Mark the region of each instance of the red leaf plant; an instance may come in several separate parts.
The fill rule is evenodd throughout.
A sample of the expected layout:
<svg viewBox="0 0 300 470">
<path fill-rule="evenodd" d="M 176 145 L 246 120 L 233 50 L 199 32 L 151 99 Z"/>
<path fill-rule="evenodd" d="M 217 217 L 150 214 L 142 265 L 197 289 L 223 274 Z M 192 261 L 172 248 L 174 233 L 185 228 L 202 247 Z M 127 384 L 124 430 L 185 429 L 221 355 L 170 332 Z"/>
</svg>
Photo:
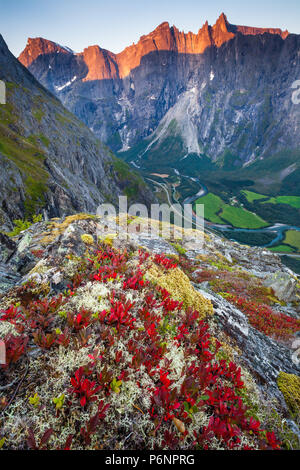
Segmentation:
<svg viewBox="0 0 300 470">
<path fill-rule="evenodd" d="M 71 377 L 71 382 L 72 388 L 69 390 L 76 395 L 77 395 L 80 400 L 80 404 L 83 408 L 88 402 L 92 402 L 97 400 L 96 393 L 102 388 L 99 386 L 95 386 L 97 382 L 88 380 L 86 377 L 86 373 L 83 367 L 80 367 L 75 373 L 75 377 Z"/>
<path fill-rule="evenodd" d="M 29 428 L 28 433 L 27 443 L 29 448 L 33 450 L 47 450 L 47 444 L 49 440 L 53 433 L 53 429 L 51 428 L 45 431 L 39 443 L 37 443 L 35 438 L 34 433 L 32 428 Z"/>
<path fill-rule="evenodd" d="M 99 318 L 100 320 L 110 324 L 116 325 L 117 330 L 119 331 L 121 326 L 129 327 L 130 329 L 134 328 L 133 323 L 137 320 L 129 314 L 130 311 L 134 304 L 133 304 L 128 301 L 121 300 L 119 301 L 114 301 L 114 295 L 111 301 L 111 307 L 110 312 L 104 311 L 99 314 Z"/>
<path fill-rule="evenodd" d="M 123 286 L 123 288 L 124 290 L 129 289 L 138 290 L 146 285 L 146 283 L 144 279 L 144 273 L 140 270 L 138 270 L 136 274 L 124 281 Z"/>
<path fill-rule="evenodd" d="M 9 333 L 4 339 L 5 346 L 6 350 L 6 364 L 1 367 L 6 368 L 11 364 L 15 364 L 21 357 L 21 356 L 25 354 L 27 347 L 29 339 L 26 335 L 19 336 L 15 336 Z"/>
<path fill-rule="evenodd" d="M 83 438 L 85 445 L 90 445 L 91 443 L 91 436 L 96 432 L 99 421 L 104 419 L 106 414 L 106 412 L 110 405 L 108 404 L 104 405 L 104 402 L 101 400 L 99 404 L 97 413 L 93 416 L 90 419 L 86 424 L 85 427 L 81 427 L 80 433 Z"/>
<path fill-rule="evenodd" d="M 171 259 L 167 258 L 164 254 L 156 254 L 154 258 L 154 261 L 156 264 L 161 266 L 168 270 L 170 269 L 174 269 L 177 267 L 177 263 L 174 263 Z"/>
</svg>

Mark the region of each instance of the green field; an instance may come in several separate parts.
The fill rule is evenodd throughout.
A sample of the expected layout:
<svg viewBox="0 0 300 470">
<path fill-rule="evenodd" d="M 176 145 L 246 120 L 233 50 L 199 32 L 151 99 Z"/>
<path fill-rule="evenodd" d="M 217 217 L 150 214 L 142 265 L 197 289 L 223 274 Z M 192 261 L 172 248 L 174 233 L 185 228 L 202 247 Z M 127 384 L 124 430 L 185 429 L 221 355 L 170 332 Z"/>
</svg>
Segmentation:
<svg viewBox="0 0 300 470">
<path fill-rule="evenodd" d="M 242 228 L 259 229 L 268 226 L 268 225 L 263 219 L 256 215 L 242 208 L 233 206 L 225 205 L 220 216 L 221 217 L 235 227 Z"/>
<path fill-rule="evenodd" d="M 240 192 L 243 194 L 244 194 L 247 199 L 250 203 L 252 203 L 257 200 L 264 199 L 265 199 L 269 196 L 267 196 L 257 193 L 248 190 L 244 190 Z"/>
<path fill-rule="evenodd" d="M 269 204 L 287 204 L 297 209 L 300 209 L 300 197 L 298 196 L 282 196 L 272 197 L 268 198 L 268 196 L 247 190 L 244 190 L 240 192 L 247 198 L 248 202 L 252 203 L 258 200 L 266 199 L 264 201 L 260 201 L 264 204 L 268 203 Z"/>
<path fill-rule="evenodd" d="M 196 200 L 195 204 L 204 204 L 204 215 L 205 219 L 213 223 L 220 224 L 228 223 L 237 228 L 245 228 L 256 229 L 268 226 L 268 224 L 260 217 L 240 207 L 231 206 L 227 204 L 218 196 L 212 193 L 210 193 Z"/>
<path fill-rule="evenodd" d="M 285 235 L 284 243 L 296 248 L 298 252 L 299 250 L 300 252 L 300 232 L 298 231 L 292 230 L 288 230 Z"/>
<path fill-rule="evenodd" d="M 300 209 L 300 197 L 298 196 L 280 196 L 276 197 L 273 197 L 264 202 L 264 203 L 283 204 L 287 204 L 297 209 Z"/>
<path fill-rule="evenodd" d="M 215 195 L 215 194 L 210 193 L 198 199 L 195 203 L 196 204 L 204 204 L 204 215 L 205 219 L 218 224 L 224 224 L 224 221 L 218 217 L 217 213 L 221 210 L 224 205 L 224 203 L 221 198 Z"/>
<path fill-rule="evenodd" d="M 291 247 L 287 245 L 277 245 L 279 246 L 270 247 L 269 250 L 275 252 L 282 252 L 293 253 L 295 250 Z"/>
</svg>

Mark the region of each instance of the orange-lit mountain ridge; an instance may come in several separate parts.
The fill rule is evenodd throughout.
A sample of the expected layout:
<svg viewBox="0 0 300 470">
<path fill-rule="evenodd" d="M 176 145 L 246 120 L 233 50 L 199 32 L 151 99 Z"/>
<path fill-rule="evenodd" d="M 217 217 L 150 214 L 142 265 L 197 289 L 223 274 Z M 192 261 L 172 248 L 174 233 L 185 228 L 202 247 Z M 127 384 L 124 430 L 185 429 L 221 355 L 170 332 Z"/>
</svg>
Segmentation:
<svg viewBox="0 0 300 470">
<path fill-rule="evenodd" d="M 141 37 L 138 41 L 117 54 L 95 45 L 88 47 L 82 52 L 76 53 L 56 43 L 40 38 L 30 39 L 19 59 L 42 84 L 59 98 L 65 106 L 85 123 L 104 142 L 114 151 L 131 151 L 128 159 L 143 169 L 146 164 L 151 168 L 164 161 L 168 167 L 172 160 L 172 166 L 188 154 L 204 155 L 220 166 L 235 170 L 258 160 L 289 150 L 298 152 L 300 145 L 300 108 L 292 102 L 292 85 L 300 76 L 300 36 L 274 28 L 260 28 L 232 25 L 223 13 L 212 27 L 206 22 L 197 33 L 184 33 L 164 22 L 149 34 Z M 294 169 L 294 156 L 291 162 L 281 169 L 288 173 Z M 138 160 L 142 154 L 144 163 Z"/>
<path fill-rule="evenodd" d="M 207 21 L 200 30 L 196 34 L 191 32 L 185 33 L 179 30 L 174 26 L 170 27 L 169 22 L 164 22 L 157 27 L 153 32 L 140 38 L 139 42 L 128 47 L 118 54 L 113 53 L 104 49 L 97 45 L 90 46 L 81 53 L 75 54 L 82 58 L 87 67 L 88 71 L 83 81 L 120 78 L 123 78 L 129 75 L 130 71 L 139 66 L 143 57 L 152 52 L 159 51 L 170 51 L 182 54 L 201 54 L 209 47 L 219 47 L 234 37 L 238 33 L 245 35 L 255 35 L 267 33 L 279 35 L 284 39 L 288 36 L 289 32 L 276 28 L 259 28 L 244 26 L 231 25 L 228 21 L 225 14 L 223 12 L 214 26 L 210 26 Z M 40 55 L 56 53 L 73 54 L 71 50 L 63 47 L 56 43 L 42 38 L 29 38 L 26 47 L 19 57 L 22 64 L 29 68 Z"/>
</svg>

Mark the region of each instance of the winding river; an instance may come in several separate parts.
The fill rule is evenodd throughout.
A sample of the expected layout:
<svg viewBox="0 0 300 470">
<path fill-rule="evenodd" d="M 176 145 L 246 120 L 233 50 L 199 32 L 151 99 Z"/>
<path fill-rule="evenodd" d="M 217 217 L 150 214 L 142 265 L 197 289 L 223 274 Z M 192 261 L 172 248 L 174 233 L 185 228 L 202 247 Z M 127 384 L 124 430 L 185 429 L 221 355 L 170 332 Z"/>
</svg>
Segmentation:
<svg viewBox="0 0 300 470">
<path fill-rule="evenodd" d="M 271 247 L 278 244 L 284 240 L 285 235 L 285 231 L 290 230 L 300 231 L 300 227 L 282 224 L 277 224 L 267 227 L 259 229 L 253 229 L 235 228 L 230 225 L 224 224 L 215 224 L 209 221 L 205 221 L 205 225 L 209 228 L 213 229 L 220 232 L 224 232 L 229 231 L 233 232 L 256 233 L 270 233 L 275 235 L 274 239 L 270 243 L 260 246 L 267 247 Z M 200 198 L 208 194 L 208 190 L 206 186 L 196 178 L 192 178 L 200 184 L 200 188 L 198 192 L 194 195 L 186 198 L 183 202 L 185 204 L 191 204 Z M 180 175 L 189 178 L 191 178 L 184 175 Z"/>
</svg>

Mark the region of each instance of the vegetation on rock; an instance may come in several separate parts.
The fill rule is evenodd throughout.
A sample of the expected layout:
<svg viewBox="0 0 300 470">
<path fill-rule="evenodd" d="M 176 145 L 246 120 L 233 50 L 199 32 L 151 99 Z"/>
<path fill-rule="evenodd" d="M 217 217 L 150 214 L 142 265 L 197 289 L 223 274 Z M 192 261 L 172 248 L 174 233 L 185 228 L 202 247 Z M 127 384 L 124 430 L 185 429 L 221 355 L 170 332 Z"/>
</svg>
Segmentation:
<svg viewBox="0 0 300 470">
<path fill-rule="evenodd" d="M 283 449 L 297 447 L 297 438 L 283 420 L 286 412 L 277 404 L 272 405 L 275 413 L 270 414 L 271 402 L 262 398 L 255 376 L 246 368 L 236 343 L 220 325 L 212 304 L 198 289 L 208 279 L 212 287 L 233 302 L 233 294 L 244 299 L 241 308 L 255 327 L 276 338 L 286 337 L 299 329 L 299 320 L 291 318 L 291 322 L 279 314 L 270 317 L 268 309 L 279 304 L 273 292 L 237 266 L 237 261 L 218 252 L 212 244 L 213 236 L 205 236 L 206 247 L 212 246 L 211 255 L 199 255 L 189 260 L 189 253 L 169 255 L 139 248 L 134 242 L 111 236 L 105 230 L 97 243 L 94 235 L 97 226 L 103 228 L 96 218 L 85 214 L 40 223 L 28 229 L 32 238 L 27 249 L 36 260 L 21 284 L 0 296 L 0 338 L 6 344 L 7 362 L 0 370 L 0 441 L 3 449 Z M 188 230 L 180 246 L 184 250 L 197 235 Z M 261 308 L 258 322 L 245 310 Z M 157 246 L 168 246 L 158 235 Z M 281 388 L 281 374 L 277 382 Z M 20 244 L 26 235 L 20 236 Z"/>
</svg>

